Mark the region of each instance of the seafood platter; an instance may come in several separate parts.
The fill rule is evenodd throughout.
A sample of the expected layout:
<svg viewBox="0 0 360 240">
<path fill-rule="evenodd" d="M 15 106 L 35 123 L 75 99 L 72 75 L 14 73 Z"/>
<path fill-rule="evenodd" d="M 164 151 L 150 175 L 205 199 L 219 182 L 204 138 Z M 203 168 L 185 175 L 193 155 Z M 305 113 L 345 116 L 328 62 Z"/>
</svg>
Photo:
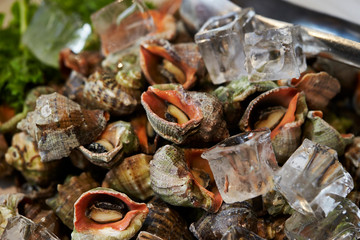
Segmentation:
<svg viewBox="0 0 360 240">
<path fill-rule="evenodd" d="M 21 84 L 13 86 L 0 69 L 0 181 L 13 180 L 16 191 L 0 194 L 0 239 L 74 239 L 105 240 L 128 239 L 148 240 L 183 239 L 252 239 L 315 239 L 360 239 L 360 55 L 346 58 L 345 53 L 360 54 L 360 43 L 335 36 L 322 34 L 309 28 L 269 19 L 257 14 L 253 8 L 242 8 L 228 0 L 208 1 L 204 0 L 108 1 L 83 18 L 54 1 L 44 1 L 38 5 L 25 25 L 21 16 L 31 9 L 28 1 L 19 0 L 13 10 L 22 21 L 10 23 L 10 27 L 0 28 L 0 32 L 20 25 L 20 52 L 27 57 L 24 65 L 18 65 L 30 76 L 30 62 L 40 64 L 41 81 L 22 83 L 26 90 L 15 92 Z M 13 58 L 3 69 L 8 71 L 18 64 Z M 19 73 L 11 77 L 12 81 L 21 78 Z M 7 51 L 0 43 L 0 54 Z M 90 3 L 83 4 L 90 10 Z"/>
</svg>

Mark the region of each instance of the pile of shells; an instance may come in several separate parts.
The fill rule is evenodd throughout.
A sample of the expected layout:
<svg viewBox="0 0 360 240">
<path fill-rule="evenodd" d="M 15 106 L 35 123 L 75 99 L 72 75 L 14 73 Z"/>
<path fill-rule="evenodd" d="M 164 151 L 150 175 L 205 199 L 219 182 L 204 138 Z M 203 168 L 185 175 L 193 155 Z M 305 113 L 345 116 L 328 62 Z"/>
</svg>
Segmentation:
<svg viewBox="0 0 360 240">
<path fill-rule="evenodd" d="M 6 125 L 0 125 L 0 178 L 11 177 L 16 179 L 17 194 L 0 195 L 0 239 L 137 239 L 141 240 L 194 239 L 286 239 L 284 223 L 294 211 L 279 192 L 273 190 L 262 196 L 230 204 L 224 203 L 217 186 L 216 180 L 207 160 L 201 157 L 203 152 L 233 135 L 262 128 L 268 129 L 278 165 L 282 166 L 306 138 L 335 150 L 341 162 L 354 179 L 355 188 L 348 198 L 359 206 L 360 198 L 360 129 L 358 125 L 360 114 L 353 109 L 360 107 L 360 71 L 352 69 L 356 75 L 333 73 L 337 65 L 318 57 L 309 61 L 309 68 L 298 79 L 258 82 L 249 82 L 246 76 L 218 86 L 212 84 L 197 46 L 184 26 L 190 24 L 188 20 L 184 23 L 176 13 L 182 1 L 165 1 L 149 12 L 156 30 L 125 49 L 113 52 L 106 45 L 106 58 L 100 51 L 83 51 L 77 54 L 66 48 L 60 52 L 60 69 L 66 82 L 53 88 L 41 86 L 30 93 L 23 112 Z"/>
</svg>

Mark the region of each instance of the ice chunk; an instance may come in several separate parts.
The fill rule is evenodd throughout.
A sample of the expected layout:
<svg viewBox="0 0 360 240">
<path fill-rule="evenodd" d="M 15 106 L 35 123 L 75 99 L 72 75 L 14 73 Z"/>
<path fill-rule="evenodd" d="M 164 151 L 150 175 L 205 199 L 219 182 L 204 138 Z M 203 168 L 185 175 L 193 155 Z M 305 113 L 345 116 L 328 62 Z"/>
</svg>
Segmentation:
<svg viewBox="0 0 360 240">
<path fill-rule="evenodd" d="M 134 1 L 130 0 L 123 0 L 119 1 L 116 1 L 106 6 L 93 14 L 92 13 L 91 19 L 96 32 L 100 35 L 103 54 L 107 55 L 110 53 L 125 49 L 146 35 L 155 31 L 156 29 L 152 18 L 148 12 L 146 12 L 146 6 L 137 0 Z"/>
<path fill-rule="evenodd" d="M 196 33 L 208 19 L 215 16 L 219 16 L 227 14 L 231 12 L 242 11 L 240 7 L 228 0 L 218 0 L 214 1 L 204 0 L 183 0 L 180 10 L 180 15 L 182 20 L 190 31 Z"/>
<path fill-rule="evenodd" d="M 246 69 L 249 74 L 249 80 L 254 81 L 277 80 L 281 79 L 298 78 L 301 72 L 305 71 L 307 66 L 303 47 L 302 30 L 300 26 L 292 26 L 276 29 L 269 29 L 262 31 L 257 31 L 245 34 L 244 43 L 244 47 L 246 58 Z"/>
<path fill-rule="evenodd" d="M 202 157 L 208 160 L 221 196 L 226 203 L 231 203 L 243 201 L 264 194 L 273 188 L 273 179 L 274 171 L 278 168 L 274 153 L 272 148 L 269 129 L 260 129 L 249 132 L 239 134 L 231 137 L 216 145 L 202 154 Z"/>
<path fill-rule="evenodd" d="M 285 197 L 292 208 L 305 215 L 326 216 L 339 204 L 333 196 L 339 196 L 344 197 L 350 192 L 353 187 L 353 181 L 350 174 L 344 169 L 338 160 L 336 151 L 332 149 L 313 142 L 305 138 L 302 144 L 291 156 L 282 167 L 275 175 L 275 186 Z"/>
<path fill-rule="evenodd" d="M 326 218 L 317 219 L 313 216 L 305 216 L 297 212 L 292 215 L 285 223 L 285 233 L 289 239 L 310 239 L 319 240 L 360 239 L 360 211 L 358 207 L 348 199 L 340 198 L 336 200 L 340 202 L 334 210 L 330 212 Z"/>
<path fill-rule="evenodd" d="M 220 84 L 224 82 L 233 80 L 248 75 L 244 67 L 245 61 L 245 56 L 242 41 L 243 41 L 245 32 L 252 31 L 254 30 L 254 24 L 253 19 L 255 12 L 251 9 L 246 9 L 240 12 L 235 12 L 222 16 L 211 17 L 202 27 L 199 32 L 195 36 L 195 42 L 197 43 L 200 52 L 202 56 L 211 79 L 214 84 Z"/>
</svg>

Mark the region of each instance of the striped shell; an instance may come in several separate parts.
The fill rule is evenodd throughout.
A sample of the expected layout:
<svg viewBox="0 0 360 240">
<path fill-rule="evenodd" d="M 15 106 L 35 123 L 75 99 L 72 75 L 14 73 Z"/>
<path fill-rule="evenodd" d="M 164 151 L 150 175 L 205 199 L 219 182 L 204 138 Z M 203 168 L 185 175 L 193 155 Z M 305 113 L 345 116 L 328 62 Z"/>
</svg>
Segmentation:
<svg viewBox="0 0 360 240">
<path fill-rule="evenodd" d="M 150 177 L 149 162 L 154 158 L 150 155 L 139 154 L 126 158 L 118 165 L 114 167 L 107 173 L 101 187 L 111 188 L 124 193 L 130 196 L 138 199 L 145 200 L 154 194 L 150 186 Z"/>
<path fill-rule="evenodd" d="M 85 100 L 87 106 L 94 109 L 102 109 L 109 112 L 113 115 L 124 115 L 131 114 L 136 108 L 140 103 L 140 99 L 141 91 L 136 89 L 130 88 L 125 87 L 118 83 L 116 79 L 115 73 L 108 71 L 97 71 L 89 77 L 85 83 L 83 91 L 83 96 Z"/>
<path fill-rule="evenodd" d="M 136 240 L 165 239 L 178 239 L 189 240 L 193 239 L 192 235 L 188 229 L 187 225 L 183 218 L 179 214 L 178 212 L 173 209 L 160 199 L 158 198 L 153 198 L 147 205 L 149 209 L 149 213 L 146 218 L 140 233 L 139 233 Z"/>
<path fill-rule="evenodd" d="M 74 176 L 69 178 L 65 180 L 64 184 L 60 184 L 57 186 L 58 194 L 52 198 L 46 200 L 46 204 L 50 206 L 65 225 L 71 229 L 73 229 L 74 209 L 74 204 L 81 194 L 89 190 L 99 186 L 99 184 L 93 179 L 89 173 L 84 172 L 79 176 Z"/>
<path fill-rule="evenodd" d="M 44 186 L 50 185 L 51 181 L 56 179 L 59 174 L 56 170 L 59 167 L 60 161 L 42 162 L 40 156 L 37 145 L 29 135 L 24 132 L 21 132 L 14 135 L 12 139 L 12 146 L 10 147 L 5 155 L 6 162 L 13 167 L 19 171 L 25 178 L 28 182 L 38 184 Z"/>
<path fill-rule="evenodd" d="M 196 177 L 194 168 L 201 169 L 208 175 L 213 176 L 206 160 L 201 158 L 200 156 L 203 150 L 195 149 L 189 149 L 185 150 L 172 145 L 165 145 L 156 152 L 150 164 L 150 172 L 151 186 L 156 195 L 157 195 L 164 201 L 172 205 L 188 207 L 202 208 L 210 212 L 216 212 L 221 205 L 222 199 L 214 183 L 209 191 L 201 183 L 201 178 Z"/>
</svg>

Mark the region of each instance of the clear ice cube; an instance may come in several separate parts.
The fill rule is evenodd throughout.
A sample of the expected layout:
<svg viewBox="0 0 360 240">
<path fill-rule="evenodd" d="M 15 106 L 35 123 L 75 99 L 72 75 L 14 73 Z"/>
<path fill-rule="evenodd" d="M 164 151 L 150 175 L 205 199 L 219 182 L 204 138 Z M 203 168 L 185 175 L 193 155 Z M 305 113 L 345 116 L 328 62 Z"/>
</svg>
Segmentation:
<svg viewBox="0 0 360 240">
<path fill-rule="evenodd" d="M 212 17 L 206 22 L 195 36 L 195 41 L 198 46 L 211 79 L 214 84 L 219 84 L 239 78 L 248 75 L 244 66 L 245 62 L 245 56 L 242 42 L 245 32 L 249 32 L 254 30 L 256 24 L 253 20 L 255 13 L 252 9 L 245 9 L 240 12 L 233 12 L 223 16 Z"/>
<path fill-rule="evenodd" d="M 326 216 L 340 203 L 336 200 L 336 196 L 344 197 L 350 192 L 353 187 L 353 181 L 350 174 L 346 171 L 338 160 L 336 151 L 332 149 L 313 142 L 307 139 L 305 139 L 300 147 L 293 153 L 280 170 L 276 172 L 274 179 L 276 189 L 283 194 L 292 208 L 305 215 L 322 216 Z"/>
<path fill-rule="evenodd" d="M 360 239 L 360 211 L 358 207 L 348 199 L 339 197 L 337 200 L 339 203 L 335 209 L 330 212 L 326 218 L 317 218 L 308 215 L 306 216 L 296 212 L 285 222 L 285 232 L 288 238 L 300 240 L 304 239 L 325 240 L 356 239 Z"/>
<path fill-rule="evenodd" d="M 278 168 L 274 152 L 272 148 L 269 129 L 261 129 L 239 134 L 231 137 L 216 145 L 202 154 L 202 157 L 208 160 L 216 182 L 216 184 L 223 199 L 227 203 L 240 202 L 264 194 L 273 188 L 273 179 L 274 171 Z"/>
<path fill-rule="evenodd" d="M 302 30 L 300 26 L 291 26 L 277 29 L 269 29 L 262 31 L 257 31 L 245 34 L 244 41 L 244 48 L 246 59 L 246 69 L 249 75 L 249 81 L 255 81 L 278 80 L 283 79 L 298 78 L 301 72 L 305 71 L 307 66 L 303 47 Z"/>
<path fill-rule="evenodd" d="M 147 11 L 146 13 L 147 7 L 137 0 L 134 1 L 130 0 L 124 0 L 120 1 L 116 1 L 108 5 L 91 15 L 91 19 L 95 30 L 100 36 L 101 40 L 101 46 L 103 54 L 107 55 L 113 52 L 119 51 L 128 47 L 146 35 L 155 31 L 156 29 L 152 17 Z"/>
</svg>

